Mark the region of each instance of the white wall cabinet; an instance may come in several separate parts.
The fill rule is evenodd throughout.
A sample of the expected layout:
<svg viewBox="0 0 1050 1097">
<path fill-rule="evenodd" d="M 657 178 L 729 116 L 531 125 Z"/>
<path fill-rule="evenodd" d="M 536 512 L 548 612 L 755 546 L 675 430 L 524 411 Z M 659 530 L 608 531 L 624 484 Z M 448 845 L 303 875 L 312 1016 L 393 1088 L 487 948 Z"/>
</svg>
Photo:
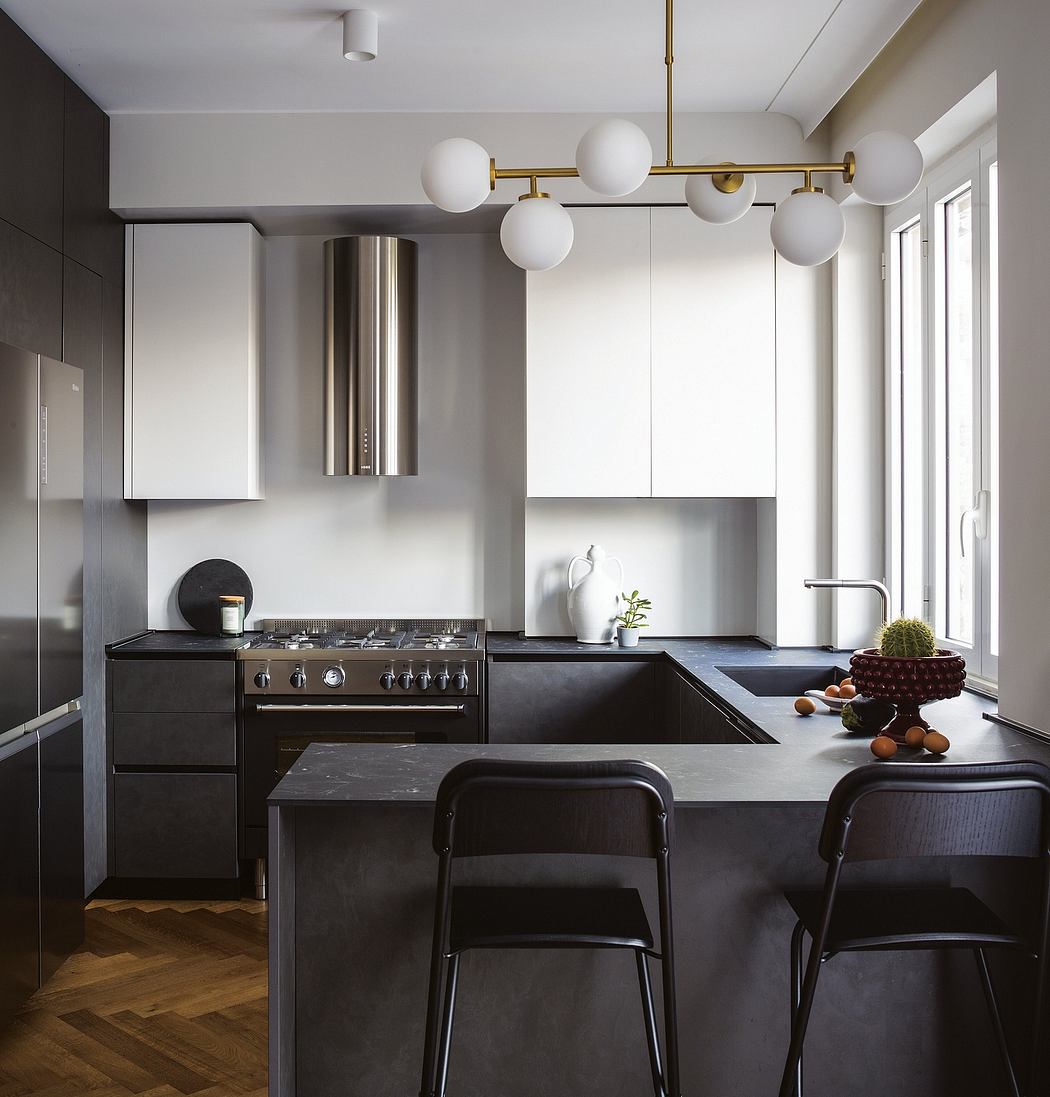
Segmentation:
<svg viewBox="0 0 1050 1097">
<path fill-rule="evenodd" d="M 254 499 L 262 496 L 261 405 L 262 240 L 250 224 L 129 225 L 126 240 L 125 497 L 137 499 Z"/>
<path fill-rule="evenodd" d="M 564 262 L 550 271 L 527 274 L 527 495 L 535 497 L 629 497 L 650 495 L 650 329 L 649 325 L 650 239 L 649 208 L 572 208 L 575 244 Z"/>
<path fill-rule="evenodd" d="M 571 254 L 557 269 L 527 275 L 527 494 L 531 497 L 642 497 L 683 498 L 774 496 L 776 488 L 776 323 L 774 254 L 769 237 L 770 208 L 758 206 L 733 225 L 713 226 L 700 221 L 685 207 L 608 207 L 572 209 L 576 237 Z"/>
</svg>

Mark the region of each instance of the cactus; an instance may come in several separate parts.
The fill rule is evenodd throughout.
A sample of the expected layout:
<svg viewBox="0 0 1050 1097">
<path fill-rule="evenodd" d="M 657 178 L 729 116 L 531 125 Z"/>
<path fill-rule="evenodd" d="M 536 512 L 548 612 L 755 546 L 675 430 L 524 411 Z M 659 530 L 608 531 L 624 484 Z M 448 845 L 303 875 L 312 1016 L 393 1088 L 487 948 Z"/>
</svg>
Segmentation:
<svg viewBox="0 0 1050 1097">
<path fill-rule="evenodd" d="M 919 619 L 900 618 L 883 627 L 879 639 L 879 650 L 881 655 L 896 658 L 906 658 L 915 659 L 935 656 L 937 650 L 933 633 L 927 624 Z"/>
</svg>

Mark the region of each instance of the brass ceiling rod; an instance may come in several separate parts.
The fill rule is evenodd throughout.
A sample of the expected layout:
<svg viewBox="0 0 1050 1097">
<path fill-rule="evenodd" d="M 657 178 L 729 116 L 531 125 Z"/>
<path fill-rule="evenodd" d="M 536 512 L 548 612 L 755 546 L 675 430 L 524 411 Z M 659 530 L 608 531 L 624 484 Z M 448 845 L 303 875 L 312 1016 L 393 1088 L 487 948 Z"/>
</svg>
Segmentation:
<svg viewBox="0 0 1050 1097">
<path fill-rule="evenodd" d="M 673 80 L 672 73 L 674 60 L 673 53 L 673 0 L 666 0 L 665 13 L 665 56 L 664 60 L 666 68 L 666 167 L 673 167 Z"/>
</svg>

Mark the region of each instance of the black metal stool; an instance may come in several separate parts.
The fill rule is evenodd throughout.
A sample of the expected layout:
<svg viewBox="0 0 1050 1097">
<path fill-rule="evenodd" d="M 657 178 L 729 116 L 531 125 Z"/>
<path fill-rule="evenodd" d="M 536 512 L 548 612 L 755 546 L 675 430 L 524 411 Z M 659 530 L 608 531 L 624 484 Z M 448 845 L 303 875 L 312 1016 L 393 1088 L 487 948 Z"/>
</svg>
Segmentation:
<svg viewBox="0 0 1050 1097">
<path fill-rule="evenodd" d="M 779 1097 L 802 1097 L 802 1050 L 821 965 L 839 952 L 961 948 L 972 949 L 1013 1097 L 1022 1095 L 985 957 L 987 948 L 1017 949 L 1037 958 L 1036 991 L 1029 1097 L 1036 1097 L 1046 993 L 1050 919 L 1050 769 L 1034 761 L 965 765 L 914 763 L 872 764 L 852 771 L 835 786 L 827 807 L 819 845 L 820 857 L 828 864 L 823 891 L 789 891 L 785 896 L 799 917 L 791 941 L 792 1033 Z M 984 856 L 1040 858 L 1042 878 L 1038 927 L 1033 942 L 1005 923 L 967 889 L 954 887 L 839 889 L 844 862 L 931 856 Z M 813 941 L 803 979 L 802 939 L 807 932 Z"/>
<path fill-rule="evenodd" d="M 465 951 L 478 948 L 629 948 L 635 955 L 655 1097 L 680 1097 L 669 866 L 673 827 L 673 795 L 668 779 L 659 769 L 641 761 L 541 763 L 478 759 L 459 764 L 446 775 L 438 791 L 433 839 L 439 865 L 421 1092 L 422 1097 L 445 1097 L 460 958 Z M 659 952 L 637 889 L 598 887 L 465 887 L 452 885 L 452 866 L 457 857 L 560 853 L 642 857 L 655 859 L 660 921 Z M 661 960 L 666 1062 L 662 1064 L 647 957 Z"/>
</svg>

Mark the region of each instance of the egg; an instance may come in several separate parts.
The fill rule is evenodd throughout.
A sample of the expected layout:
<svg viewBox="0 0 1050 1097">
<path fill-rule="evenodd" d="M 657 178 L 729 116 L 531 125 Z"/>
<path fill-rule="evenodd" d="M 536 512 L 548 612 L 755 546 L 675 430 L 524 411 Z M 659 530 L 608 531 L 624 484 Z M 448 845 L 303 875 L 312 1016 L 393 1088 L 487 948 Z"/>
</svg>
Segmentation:
<svg viewBox="0 0 1050 1097">
<path fill-rule="evenodd" d="M 839 684 L 840 688 L 853 685 L 853 681 L 852 677 L 845 677 Z"/>
<path fill-rule="evenodd" d="M 840 688 L 836 685 L 832 684 L 827 686 L 824 692 L 826 697 L 838 697 L 840 694 Z"/>
<path fill-rule="evenodd" d="M 908 747 L 915 748 L 919 748 L 923 746 L 923 742 L 927 730 L 919 726 L 914 726 L 907 729 L 905 733 L 905 742 Z"/>
<path fill-rule="evenodd" d="M 948 738 L 941 733 L 931 729 L 925 736 L 923 740 L 923 745 L 925 749 L 935 754 L 943 754 L 949 749 L 950 745 Z"/>
<path fill-rule="evenodd" d="M 853 685 L 848 683 L 846 683 L 839 686 L 839 696 L 844 699 L 851 699 L 856 696 L 857 691 Z"/>
<path fill-rule="evenodd" d="M 816 710 L 816 703 L 811 698 L 805 697 L 800 697 L 794 703 L 794 708 L 797 713 L 802 716 L 811 716 Z"/>
<path fill-rule="evenodd" d="M 897 751 L 897 744 L 890 737 L 883 735 L 879 735 L 872 740 L 870 744 L 870 749 L 873 755 L 877 758 L 885 760 L 894 756 Z"/>
</svg>

